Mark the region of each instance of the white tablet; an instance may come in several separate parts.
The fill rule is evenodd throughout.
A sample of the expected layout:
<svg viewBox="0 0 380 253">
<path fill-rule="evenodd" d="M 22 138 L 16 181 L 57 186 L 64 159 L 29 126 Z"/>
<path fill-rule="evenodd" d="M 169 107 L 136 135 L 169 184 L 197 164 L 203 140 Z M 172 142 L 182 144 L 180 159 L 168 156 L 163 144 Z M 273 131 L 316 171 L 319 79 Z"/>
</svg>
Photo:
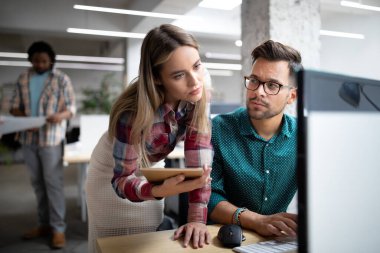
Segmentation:
<svg viewBox="0 0 380 253">
<path fill-rule="evenodd" d="M 164 181 L 165 179 L 178 175 L 183 174 L 187 178 L 196 178 L 202 176 L 203 172 L 203 168 L 140 168 L 142 174 L 146 177 L 149 182 L 155 182 L 155 183 Z"/>
</svg>

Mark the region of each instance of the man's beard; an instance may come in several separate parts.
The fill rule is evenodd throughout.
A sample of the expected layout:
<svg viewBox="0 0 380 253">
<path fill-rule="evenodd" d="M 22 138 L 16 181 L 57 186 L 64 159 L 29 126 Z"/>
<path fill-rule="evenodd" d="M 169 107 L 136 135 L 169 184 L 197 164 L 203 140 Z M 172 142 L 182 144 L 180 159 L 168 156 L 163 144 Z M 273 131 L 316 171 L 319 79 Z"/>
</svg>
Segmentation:
<svg viewBox="0 0 380 253">
<path fill-rule="evenodd" d="M 270 106 L 268 102 L 264 100 L 260 99 L 257 98 L 259 97 L 255 97 L 253 98 L 248 99 L 246 105 L 248 112 L 250 118 L 256 120 L 262 120 L 271 118 L 278 115 L 283 112 L 284 109 L 287 104 L 286 101 L 283 107 L 278 110 L 274 111 L 270 109 Z M 250 101 L 254 101 L 261 104 L 266 108 L 269 109 L 266 111 L 257 111 L 252 109 L 251 110 L 249 105 Z"/>
</svg>

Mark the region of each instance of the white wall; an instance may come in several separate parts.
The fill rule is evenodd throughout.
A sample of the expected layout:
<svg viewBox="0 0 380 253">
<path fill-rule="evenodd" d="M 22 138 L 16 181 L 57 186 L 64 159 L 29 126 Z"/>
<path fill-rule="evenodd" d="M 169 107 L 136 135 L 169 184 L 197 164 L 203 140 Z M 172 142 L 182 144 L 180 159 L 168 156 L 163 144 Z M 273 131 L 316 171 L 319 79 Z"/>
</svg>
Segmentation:
<svg viewBox="0 0 380 253">
<path fill-rule="evenodd" d="M 241 75 L 241 71 L 231 71 L 232 76 L 223 76 L 211 75 L 213 89 L 213 93 L 212 102 L 221 103 L 241 103 L 241 88 L 243 84 L 243 78 Z M 203 62 L 227 63 L 236 64 L 241 64 L 240 61 L 217 59 L 206 58 L 205 55 L 206 52 L 216 53 L 235 54 L 240 54 L 240 47 L 235 46 L 234 40 L 230 39 L 214 39 L 204 38 L 200 36 L 195 36 L 199 43 L 200 47 L 200 54 Z"/>
<path fill-rule="evenodd" d="M 362 14 L 344 13 L 335 13 L 334 15 L 322 14 L 322 28 L 326 30 L 331 30 L 365 34 L 365 40 L 338 38 L 333 37 L 321 36 L 321 69 L 325 71 L 334 72 L 355 76 L 363 77 L 380 80 L 380 69 L 379 65 L 380 53 L 380 16 L 378 12 L 366 12 Z"/>
</svg>

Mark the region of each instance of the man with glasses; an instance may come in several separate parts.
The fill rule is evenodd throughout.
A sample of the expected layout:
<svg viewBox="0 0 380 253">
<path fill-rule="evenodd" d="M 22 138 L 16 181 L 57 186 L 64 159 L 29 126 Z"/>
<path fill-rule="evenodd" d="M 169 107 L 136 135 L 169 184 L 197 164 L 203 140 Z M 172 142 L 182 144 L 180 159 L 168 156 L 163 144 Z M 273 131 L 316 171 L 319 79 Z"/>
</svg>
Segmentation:
<svg viewBox="0 0 380 253">
<path fill-rule="evenodd" d="M 237 224 L 245 228 L 250 229 L 264 236 L 296 236 L 297 224 L 297 215 L 285 212 L 297 189 L 296 178 L 296 119 L 284 113 L 285 107 L 295 101 L 297 96 L 297 91 L 294 74 L 297 69 L 302 68 L 300 54 L 297 50 L 274 41 L 269 40 L 254 49 L 251 55 L 253 64 L 251 74 L 244 77 L 244 84 L 247 89 L 246 98 L 246 108 L 240 108 L 231 113 L 217 116 L 212 121 L 212 141 L 215 151 L 212 174 L 212 192 L 209 204 L 209 215 L 212 221 L 223 224 Z"/>
</svg>

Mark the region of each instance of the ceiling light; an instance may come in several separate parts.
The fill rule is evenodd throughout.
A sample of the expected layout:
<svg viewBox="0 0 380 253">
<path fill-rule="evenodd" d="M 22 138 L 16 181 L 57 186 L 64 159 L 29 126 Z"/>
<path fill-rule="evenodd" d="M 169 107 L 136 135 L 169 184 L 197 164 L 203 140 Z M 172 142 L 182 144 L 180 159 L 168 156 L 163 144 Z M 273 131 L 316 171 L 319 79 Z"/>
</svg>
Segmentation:
<svg viewBox="0 0 380 253">
<path fill-rule="evenodd" d="M 236 46 L 238 47 L 242 47 L 242 41 L 240 40 L 236 40 L 235 43 Z"/>
<path fill-rule="evenodd" d="M 242 65 L 240 64 L 233 64 L 219 63 L 203 62 L 204 66 L 209 69 L 214 69 L 231 70 L 240 70 L 242 69 Z"/>
<path fill-rule="evenodd" d="M 212 76 L 233 76 L 233 71 L 229 70 L 225 70 L 213 69 L 208 69 L 209 74 Z"/>
<path fill-rule="evenodd" d="M 368 10 L 376 11 L 380 11 L 380 7 L 373 6 L 369 5 L 365 5 L 357 2 L 347 1 L 342 1 L 339 3 L 343 6 L 348 7 L 361 9 Z"/>
<path fill-rule="evenodd" d="M 151 17 L 163 18 L 172 19 L 180 19 L 186 17 L 183 15 L 179 15 L 163 13 L 150 12 L 122 9 L 110 8 L 93 6 L 83 5 L 74 5 L 74 9 L 84 10 L 101 12 L 112 13 L 120 14 L 133 15 Z"/>
<path fill-rule="evenodd" d="M 0 61 L 0 66 L 13 66 L 26 67 L 30 67 L 31 65 L 31 63 L 27 61 Z"/>
<path fill-rule="evenodd" d="M 95 70 L 116 71 L 124 71 L 124 66 L 122 65 L 102 64 L 97 64 L 77 63 L 57 63 L 54 65 L 58 68 L 65 69 L 78 69 Z M 31 63 L 27 61 L 0 61 L 0 66 L 8 66 L 27 67 L 31 67 Z"/>
<path fill-rule="evenodd" d="M 218 53 L 206 52 L 205 55 L 206 58 L 220 59 L 231 60 L 241 60 L 241 55 L 237 54 Z"/>
<path fill-rule="evenodd" d="M 25 53 L 20 53 L 4 52 L 0 52 L 0 57 L 11 58 L 21 58 L 25 59 L 29 56 Z"/>
<path fill-rule="evenodd" d="M 85 56 L 65 55 L 57 55 L 56 59 L 60 61 L 67 61 L 82 62 L 86 62 L 105 63 L 122 64 L 124 63 L 124 59 L 123 58 L 105 57 L 101 57 Z"/>
<path fill-rule="evenodd" d="M 98 30 L 89 29 L 73 28 L 69 28 L 68 27 L 67 32 L 72 33 L 84 34 L 95 35 L 108 36 L 115 37 L 134 38 L 142 39 L 144 38 L 146 34 L 140 33 L 120 32 L 116 31 Z"/>
<path fill-rule="evenodd" d="M 124 62 L 124 58 L 106 57 L 100 57 L 86 56 L 66 55 L 57 55 L 55 60 L 62 61 L 83 62 L 105 63 L 119 64 L 123 64 Z M 2 52 L 0 52 L 0 53 L 0 57 L 9 58 L 18 58 L 27 59 L 28 57 L 29 56 L 25 53 Z"/>
<path fill-rule="evenodd" d="M 203 0 L 197 5 L 200 7 L 216 9 L 229 10 L 231 10 L 242 3 L 242 0 Z"/>
<path fill-rule="evenodd" d="M 78 69 L 97 70 L 116 71 L 123 71 L 125 66 L 121 65 L 101 64 L 97 64 L 79 63 L 57 63 L 54 65 L 58 68 L 67 69 Z"/>
<path fill-rule="evenodd" d="M 350 33 L 342 32 L 332 31 L 324 30 L 320 30 L 320 35 L 328 36 L 339 37 L 347 38 L 358 39 L 363 39 L 366 37 L 362 34 Z"/>
</svg>

